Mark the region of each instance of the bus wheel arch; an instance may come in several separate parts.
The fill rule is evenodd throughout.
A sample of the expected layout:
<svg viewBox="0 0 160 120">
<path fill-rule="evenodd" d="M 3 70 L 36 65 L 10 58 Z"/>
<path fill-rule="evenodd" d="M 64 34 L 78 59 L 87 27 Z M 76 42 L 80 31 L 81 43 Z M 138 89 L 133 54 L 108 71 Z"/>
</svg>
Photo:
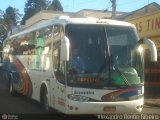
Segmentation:
<svg viewBox="0 0 160 120">
<path fill-rule="evenodd" d="M 49 111 L 50 107 L 49 109 L 49 102 L 48 91 L 46 85 L 44 83 L 41 85 L 40 92 L 40 101 L 42 105 L 45 110 Z"/>
</svg>

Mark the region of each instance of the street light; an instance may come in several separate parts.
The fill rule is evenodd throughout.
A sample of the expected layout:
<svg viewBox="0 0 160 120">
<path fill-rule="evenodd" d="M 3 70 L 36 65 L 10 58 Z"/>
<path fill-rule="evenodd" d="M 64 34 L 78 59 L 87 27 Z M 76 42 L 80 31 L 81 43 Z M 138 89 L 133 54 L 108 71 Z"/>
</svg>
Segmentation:
<svg viewBox="0 0 160 120">
<path fill-rule="evenodd" d="M 112 18 L 115 18 L 116 14 L 116 0 L 110 0 L 112 3 Z"/>
</svg>

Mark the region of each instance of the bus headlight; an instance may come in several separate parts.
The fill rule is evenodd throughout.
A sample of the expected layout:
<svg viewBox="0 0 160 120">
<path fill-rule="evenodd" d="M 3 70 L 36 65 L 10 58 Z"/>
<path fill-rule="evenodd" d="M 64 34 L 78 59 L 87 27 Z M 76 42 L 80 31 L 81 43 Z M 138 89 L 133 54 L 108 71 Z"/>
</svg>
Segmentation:
<svg viewBox="0 0 160 120">
<path fill-rule="evenodd" d="M 86 102 L 91 100 L 90 99 L 90 98 L 83 96 L 71 94 L 67 95 L 68 98 L 74 101 Z"/>
<path fill-rule="evenodd" d="M 138 52 L 142 53 L 143 51 L 143 50 L 142 46 L 139 46 L 138 48 Z"/>
</svg>

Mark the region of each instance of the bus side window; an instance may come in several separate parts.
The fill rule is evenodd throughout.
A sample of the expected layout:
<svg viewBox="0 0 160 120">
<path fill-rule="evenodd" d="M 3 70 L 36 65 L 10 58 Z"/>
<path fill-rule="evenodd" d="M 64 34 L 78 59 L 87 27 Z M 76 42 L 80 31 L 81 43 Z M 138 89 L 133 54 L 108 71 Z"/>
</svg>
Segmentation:
<svg viewBox="0 0 160 120">
<path fill-rule="evenodd" d="M 65 66 L 64 61 L 61 61 L 60 58 L 60 41 L 58 42 L 53 44 L 53 55 L 52 53 L 53 57 L 53 67 L 56 78 L 60 83 L 64 84 L 65 82 Z"/>
</svg>

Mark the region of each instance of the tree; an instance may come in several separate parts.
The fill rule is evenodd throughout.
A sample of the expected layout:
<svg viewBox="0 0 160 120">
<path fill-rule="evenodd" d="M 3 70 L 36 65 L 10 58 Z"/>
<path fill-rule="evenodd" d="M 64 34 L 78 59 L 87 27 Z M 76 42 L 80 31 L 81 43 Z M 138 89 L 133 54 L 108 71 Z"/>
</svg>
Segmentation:
<svg viewBox="0 0 160 120">
<path fill-rule="evenodd" d="M 7 32 L 10 31 L 13 26 L 17 26 L 20 20 L 21 15 L 22 16 L 19 12 L 19 10 L 10 6 L 5 10 L 5 12 L 1 10 L 0 11 L 0 41 L 4 42 L 3 41 L 7 36 Z"/>
<path fill-rule="evenodd" d="M 59 11 L 63 11 L 63 8 L 59 0 L 53 0 L 52 2 L 49 0 L 27 0 L 26 5 L 25 3 L 24 13 L 25 13 L 22 19 L 21 24 L 24 25 L 26 20 L 33 16 L 35 14 L 42 10 L 50 10 Z"/>
<path fill-rule="evenodd" d="M 5 12 L 4 17 L 4 22 L 7 26 L 7 29 L 10 30 L 12 26 L 16 26 L 17 24 L 16 19 L 16 15 L 14 10 L 16 10 L 12 7 L 8 7 Z"/>
<path fill-rule="evenodd" d="M 0 25 L 4 24 L 4 18 L 3 20 L 4 13 L 1 9 L 0 12 Z M 1 31 L 0 33 L 1 35 Z"/>
<path fill-rule="evenodd" d="M 25 24 L 25 21 L 31 17 L 35 14 L 42 10 L 46 10 L 47 6 L 47 1 L 45 0 L 27 0 L 27 3 L 25 5 L 24 12 L 25 14 L 22 19 L 21 24 Z"/>
<path fill-rule="evenodd" d="M 1 9 L 0 12 L 0 51 L 2 51 L 3 40 L 7 37 L 7 28 L 5 24 L 4 25 L 4 20 L 3 15 L 4 17 L 4 13 Z M 0 53 L 0 58 L 2 58 L 2 53 Z"/>
<path fill-rule="evenodd" d="M 1 9 L 0 12 L 0 19 L 3 19 L 4 13 Z M 0 23 L 1 23 L 1 22 L 0 21 Z"/>
<path fill-rule="evenodd" d="M 51 4 L 48 6 L 48 10 L 61 11 L 63 11 L 63 8 L 59 0 L 53 0 Z"/>
<path fill-rule="evenodd" d="M 16 19 L 16 24 L 18 25 L 21 21 L 22 15 L 19 11 L 19 9 L 14 8 L 14 11 Z"/>
</svg>

